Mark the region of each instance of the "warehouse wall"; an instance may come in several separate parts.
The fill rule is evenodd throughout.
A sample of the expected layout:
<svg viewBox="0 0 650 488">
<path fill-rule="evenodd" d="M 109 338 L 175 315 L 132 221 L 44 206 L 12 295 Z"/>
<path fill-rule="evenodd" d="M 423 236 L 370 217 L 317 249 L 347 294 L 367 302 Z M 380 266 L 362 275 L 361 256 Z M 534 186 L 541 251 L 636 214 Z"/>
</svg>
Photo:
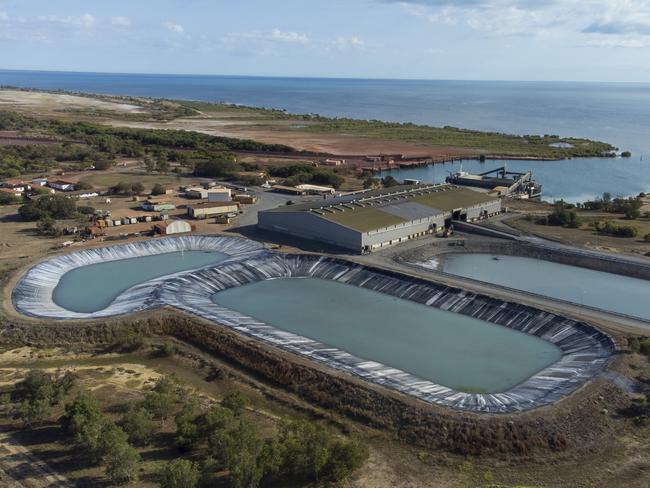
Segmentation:
<svg viewBox="0 0 650 488">
<path fill-rule="evenodd" d="M 360 252 L 361 248 L 361 233 L 318 217 L 313 213 L 285 211 L 281 212 L 258 212 L 258 226 L 263 229 L 287 234 L 306 239 L 315 240 Z"/>
<path fill-rule="evenodd" d="M 425 233 L 435 224 L 438 229 L 444 225 L 445 215 L 441 214 L 419 221 L 409 222 L 388 228 L 363 234 L 362 239 L 362 246 L 368 246 L 372 249 L 375 246 L 385 246 L 398 243 L 400 238 L 406 240 L 415 234 Z"/>
</svg>

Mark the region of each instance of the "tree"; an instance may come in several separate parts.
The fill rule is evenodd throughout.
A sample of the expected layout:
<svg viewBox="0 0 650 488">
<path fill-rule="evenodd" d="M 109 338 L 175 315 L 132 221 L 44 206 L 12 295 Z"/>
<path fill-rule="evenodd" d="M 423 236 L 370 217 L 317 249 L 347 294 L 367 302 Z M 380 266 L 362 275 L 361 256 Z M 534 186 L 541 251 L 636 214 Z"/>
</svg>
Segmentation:
<svg viewBox="0 0 650 488">
<path fill-rule="evenodd" d="M 176 384 L 170 378 L 165 376 L 159 379 L 153 389 L 146 394 L 144 402 L 145 408 L 163 423 L 171 413 L 174 406 L 178 401 L 179 397 Z"/>
<path fill-rule="evenodd" d="M 92 185 L 91 185 L 87 182 L 83 180 L 81 180 L 75 184 L 75 189 L 78 190 L 87 190 L 92 188 Z"/>
<path fill-rule="evenodd" d="M 145 190 L 144 185 L 140 182 L 136 182 L 131 185 L 131 193 L 137 195 L 141 195 L 144 191 Z"/>
<path fill-rule="evenodd" d="M 648 234 L 645 234 L 644 239 L 645 242 L 650 242 L 650 233 L 646 233 Z"/>
<path fill-rule="evenodd" d="M 195 165 L 194 172 L 195 176 L 216 178 L 214 177 L 224 177 L 232 175 L 236 171 L 240 169 L 236 162 L 233 155 L 223 154 L 209 161 L 200 162 Z"/>
<path fill-rule="evenodd" d="M 23 220 L 32 221 L 51 218 L 59 220 L 73 218 L 76 213 L 76 205 L 74 201 L 64 196 L 58 195 L 45 195 L 27 204 L 20 207 L 19 214 Z"/>
<path fill-rule="evenodd" d="M 229 394 L 224 397 L 221 403 L 222 406 L 232 411 L 235 416 L 240 416 L 248 402 L 247 398 L 239 392 L 234 392 Z"/>
<path fill-rule="evenodd" d="M 399 185 L 399 183 L 393 176 L 389 175 L 381 179 L 381 181 L 383 186 L 387 188 L 392 187 Z"/>
<path fill-rule="evenodd" d="M 624 151 L 621 153 L 621 157 L 627 158 L 631 157 L 631 152 L 629 151 Z"/>
<path fill-rule="evenodd" d="M 63 230 L 59 227 L 54 219 L 47 217 L 45 217 L 38 222 L 36 227 L 38 235 L 53 237 L 59 237 L 63 234 Z"/>
<path fill-rule="evenodd" d="M 170 165 L 169 161 L 165 158 L 159 158 L 156 165 L 156 170 L 161 173 L 168 173 L 170 170 Z"/>
<path fill-rule="evenodd" d="M 148 445 L 157 429 L 157 424 L 153 418 L 151 413 L 145 409 L 143 405 L 139 403 L 131 402 L 123 419 L 123 427 L 128 436 L 129 442 L 138 445 Z"/>
<path fill-rule="evenodd" d="M 175 459 L 165 465 L 161 473 L 160 484 L 161 488 L 195 488 L 198 484 L 201 477 L 200 467 L 191 461 L 183 459 Z"/>
<path fill-rule="evenodd" d="M 61 417 L 60 422 L 65 432 L 73 438 L 73 442 L 79 449 L 87 454 L 92 459 L 96 461 L 99 451 L 104 424 L 104 419 L 94 396 L 90 393 L 86 391 L 82 391 L 77 395 L 73 401 L 65 405 L 65 414 Z"/>
<path fill-rule="evenodd" d="M 96 170 L 100 170 L 101 171 L 110 169 L 115 163 L 115 160 L 107 158 L 96 159 L 93 165 Z"/>
<path fill-rule="evenodd" d="M 17 409 L 17 413 L 26 425 L 30 425 L 45 418 L 53 406 L 57 405 L 68 392 L 71 387 L 74 380 L 71 374 L 66 374 L 59 380 L 55 381 L 51 375 L 39 370 L 30 370 L 23 381 L 17 385 L 22 400 Z"/>
<path fill-rule="evenodd" d="M 21 202 L 21 200 L 20 196 L 11 194 L 10 193 L 0 192 L 0 205 L 8 205 L 17 204 Z"/>
<path fill-rule="evenodd" d="M 112 449 L 106 456 L 106 474 L 111 483 L 116 484 L 123 484 L 137 479 L 138 467 L 140 460 L 140 454 L 131 446 L 125 442 L 114 445 Z"/>
<path fill-rule="evenodd" d="M 354 471 L 362 466 L 368 458 L 369 454 L 367 446 L 355 440 L 337 440 L 331 448 L 330 456 L 323 470 L 323 476 L 328 479 L 335 481 L 341 480 L 350 476 Z"/>
<path fill-rule="evenodd" d="M 167 192 L 166 191 L 165 187 L 161 184 L 159 183 L 155 183 L 157 184 L 154 184 L 151 190 L 151 195 L 163 195 Z"/>
<path fill-rule="evenodd" d="M 191 398 L 190 400 L 184 403 L 182 409 L 175 415 L 176 431 L 176 438 L 175 440 L 178 447 L 184 450 L 190 450 L 201 437 L 196 420 L 196 414 L 195 414 L 198 404 L 197 400 L 195 398 Z"/>
</svg>

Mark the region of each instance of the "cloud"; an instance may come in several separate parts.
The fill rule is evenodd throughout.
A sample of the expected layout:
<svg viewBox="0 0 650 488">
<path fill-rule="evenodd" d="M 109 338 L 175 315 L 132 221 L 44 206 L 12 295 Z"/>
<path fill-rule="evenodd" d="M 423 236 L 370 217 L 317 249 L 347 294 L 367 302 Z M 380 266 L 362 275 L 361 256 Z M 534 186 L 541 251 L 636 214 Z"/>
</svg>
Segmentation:
<svg viewBox="0 0 650 488">
<path fill-rule="evenodd" d="M 381 3 L 397 5 L 409 14 L 422 18 L 432 23 L 462 26 L 478 31 L 490 36 L 551 36 L 556 39 L 571 40 L 576 44 L 607 45 L 623 47 L 637 47 L 647 45 L 650 35 L 650 0 L 375 0 Z M 607 35 L 607 39 L 600 38 Z"/>
<path fill-rule="evenodd" d="M 123 27 L 129 27 L 131 24 L 131 19 L 127 17 L 123 16 L 115 16 L 109 18 L 109 23 L 114 26 Z"/>
<path fill-rule="evenodd" d="M 56 15 L 40 16 L 36 19 L 42 22 L 47 23 L 58 24 L 84 28 L 89 29 L 93 28 L 96 24 L 96 19 L 94 15 L 87 13 L 77 16 L 60 16 Z"/>
<path fill-rule="evenodd" d="M 275 43 L 308 44 L 310 41 L 306 34 L 292 31 L 283 31 L 277 28 L 274 28 L 269 31 L 258 31 L 236 32 L 227 34 L 224 40 L 227 42 L 233 42 L 239 40 L 254 40 Z"/>
<path fill-rule="evenodd" d="M 9 20 L 9 17 L 7 13 L 3 11 L 0 11 L 0 22 L 5 22 Z"/>
<path fill-rule="evenodd" d="M 274 27 L 271 32 L 270 39 L 283 42 L 305 44 L 309 43 L 309 38 L 304 34 L 291 31 L 284 32 Z"/>
<path fill-rule="evenodd" d="M 362 50 L 366 48 L 366 43 L 357 36 L 350 37 L 338 37 L 331 43 L 335 48 L 342 51 L 353 49 Z"/>
<path fill-rule="evenodd" d="M 171 22 L 166 22 L 162 24 L 166 29 L 174 33 L 181 34 L 182 34 L 186 31 L 185 30 L 183 26 L 177 23 Z"/>
</svg>

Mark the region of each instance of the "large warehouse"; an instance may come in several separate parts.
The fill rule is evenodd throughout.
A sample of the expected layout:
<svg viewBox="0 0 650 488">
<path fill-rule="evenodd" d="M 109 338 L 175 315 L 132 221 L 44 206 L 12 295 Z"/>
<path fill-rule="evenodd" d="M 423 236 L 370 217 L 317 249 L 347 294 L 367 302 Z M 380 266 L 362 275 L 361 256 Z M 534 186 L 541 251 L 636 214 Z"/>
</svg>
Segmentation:
<svg viewBox="0 0 650 488">
<path fill-rule="evenodd" d="M 318 202 L 296 205 L 288 205 L 269 210 L 258 212 L 258 226 L 263 229 L 327 243 L 359 252 L 369 252 L 419 236 L 436 231 L 452 220 L 472 221 L 498 214 L 501 210 L 501 201 L 484 193 L 449 185 L 405 185 L 388 188 L 354 193 Z"/>
</svg>

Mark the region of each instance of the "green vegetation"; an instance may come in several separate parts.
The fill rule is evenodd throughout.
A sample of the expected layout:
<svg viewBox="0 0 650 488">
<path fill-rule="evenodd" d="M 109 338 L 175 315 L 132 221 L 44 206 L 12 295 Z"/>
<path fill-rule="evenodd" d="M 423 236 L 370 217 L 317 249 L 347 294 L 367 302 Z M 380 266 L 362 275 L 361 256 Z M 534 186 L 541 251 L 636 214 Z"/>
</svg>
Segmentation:
<svg viewBox="0 0 650 488">
<path fill-rule="evenodd" d="M 110 193 L 117 195 L 128 196 L 135 195 L 139 195 L 143 194 L 145 190 L 144 185 L 140 182 L 129 183 L 124 181 L 120 181 L 115 185 L 110 188 Z"/>
<path fill-rule="evenodd" d="M 338 189 L 345 180 L 333 170 L 321 168 L 315 166 L 303 164 L 294 165 L 278 167 L 270 167 L 268 170 L 270 176 L 282 179 L 285 185 L 293 186 L 301 184 L 310 184 L 331 186 Z"/>
<path fill-rule="evenodd" d="M 56 143 L 46 145 L 0 146 L 0 177 L 11 177 L 26 173 L 45 171 L 65 164 L 74 169 L 83 169 L 87 168 L 106 169 L 112 165 L 117 157 L 144 157 L 150 171 L 165 173 L 170 170 L 170 162 L 193 168 L 195 164 L 216 159 L 232 157 L 231 151 L 247 151 L 285 153 L 293 153 L 293 149 L 285 145 L 259 143 L 255 141 L 213 136 L 191 131 L 117 128 L 82 122 L 69 122 L 57 120 L 40 120 L 0 110 L 0 130 L 15 130 L 51 139 Z"/>
<path fill-rule="evenodd" d="M 74 218 L 77 214 L 76 203 L 72 200 L 60 195 L 45 195 L 20 207 L 19 214 L 23 220 L 31 221 L 47 219 L 54 219 L 58 220 Z"/>
<path fill-rule="evenodd" d="M 318 117 L 316 122 L 298 130 L 323 133 L 340 133 L 380 139 L 405 141 L 415 143 L 423 143 L 435 146 L 476 149 L 495 155 L 502 155 L 551 159 L 558 159 L 574 157 L 589 157 L 612 156 L 615 148 L 609 144 L 580 138 L 562 138 L 556 135 L 529 135 L 519 136 L 494 132 L 483 132 L 447 126 L 441 128 L 407 123 L 392 123 L 373 120 L 368 121 L 351 119 L 329 119 Z M 552 144 L 569 143 L 572 147 L 557 147 Z"/>
<path fill-rule="evenodd" d="M 595 222 L 593 225 L 596 232 L 603 235 L 608 235 L 616 237 L 636 237 L 638 234 L 638 228 L 634 226 L 617 224 L 609 221 L 603 222 Z"/>
<path fill-rule="evenodd" d="M 151 195 L 156 196 L 160 195 L 164 195 L 166 193 L 166 189 L 162 184 L 158 183 L 157 183 L 155 184 L 154 184 L 151 190 Z"/>
<path fill-rule="evenodd" d="M 175 459 L 167 464 L 162 471 L 160 477 L 160 484 L 161 488 L 193 488 L 197 487 L 201 478 L 201 472 L 199 466 L 191 461 L 183 459 Z"/>
<path fill-rule="evenodd" d="M 624 214 L 627 219 L 636 219 L 640 217 L 640 210 L 643 204 L 641 195 L 636 197 L 624 198 L 616 198 L 612 199 L 609 193 L 605 192 L 602 197 L 596 200 L 584 202 L 581 207 L 587 210 L 593 210 L 614 213 Z"/>
<path fill-rule="evenodd" d="M 546 216 L 541 217 L 537 219 L 536 223 L 540 225 L 561 226 L 571 228 L 579 228 L 581 224 L 581 220 L 577 214 L 576 211 L 572 210 L 573 206 L 562 201 L 559 201 L 554 203 L 554 209 L 552 213 Z"/>
<path fill-rule="evenodd" d="M 627 158 L 631 157 L 631 152 L 629 151 L 624 151 L 621 153 L 621 157 Z"/>
<path fill-rule="evenodd" d="M 388 140 L 397 140 L 439 146 L 482 150 L 489 154 L 550 159 L 558 159 L 576 157 L 613 156 L 615 149 L 611 144 L 579 138 L 565 138 L 555 135 L 529 135 L 519 136 L 493 132 L 483 132 L 447 126 L 441 128 L 409 123 L 394 123 L 375 120 L 362 120 L 343 118 L 329 118 L 314 114 L 291 114 L 283 110 L 259 108 L 216 103 L 176 101 L 181 106 L 203 112 L 224 115 L 233 120 L 254 120 L 262 129 L 265 121 L 290 120 L 305 122 L 299 127 L 292 127 L 291 131 L 302 132 L 344 134 Z M 568 143 L 567 147 L 557 145 L 562 143 Z"/>
<path fill-rule="evenodd" d="M 21 196 L 10 194 L 11 193 L 0 192 L 0 205 L 9 205 L 16 204 L 20 203 L 22 200 Z"/>
<path fill-rule="evenodd" d="M 263 480 L 291 482 L 300 481 L 338 481 L 348 477 L 365 462 L 368 456 L 367 447 L 357 441 L 340 438 L 321 424 L 300 419 L 294 420 L 283 419 L 280 424 L 278 435 L 261 440 L 250 422 L 243 417 L 246 400 L 240 395 L 234 394 L 226 397 L 220 406 L 214 406 L 201 413 L 196 413 L 196 404 L 188 403 L 179 411 L 175 418 L 177 429 L 176 437 L 177 445 L 184 450 L 201 450 L 204 445 L 206 455 L 202 461 L 204 482 L 210 483 L 216 473 L 225 469 L 229 473 L 233 487 L 258 487 Z M 171 472 L 192 469 L 187 463 L 182 466 L 170 464 L 165 470 L 166 476 L 172 477 Z"/>
</svg>

